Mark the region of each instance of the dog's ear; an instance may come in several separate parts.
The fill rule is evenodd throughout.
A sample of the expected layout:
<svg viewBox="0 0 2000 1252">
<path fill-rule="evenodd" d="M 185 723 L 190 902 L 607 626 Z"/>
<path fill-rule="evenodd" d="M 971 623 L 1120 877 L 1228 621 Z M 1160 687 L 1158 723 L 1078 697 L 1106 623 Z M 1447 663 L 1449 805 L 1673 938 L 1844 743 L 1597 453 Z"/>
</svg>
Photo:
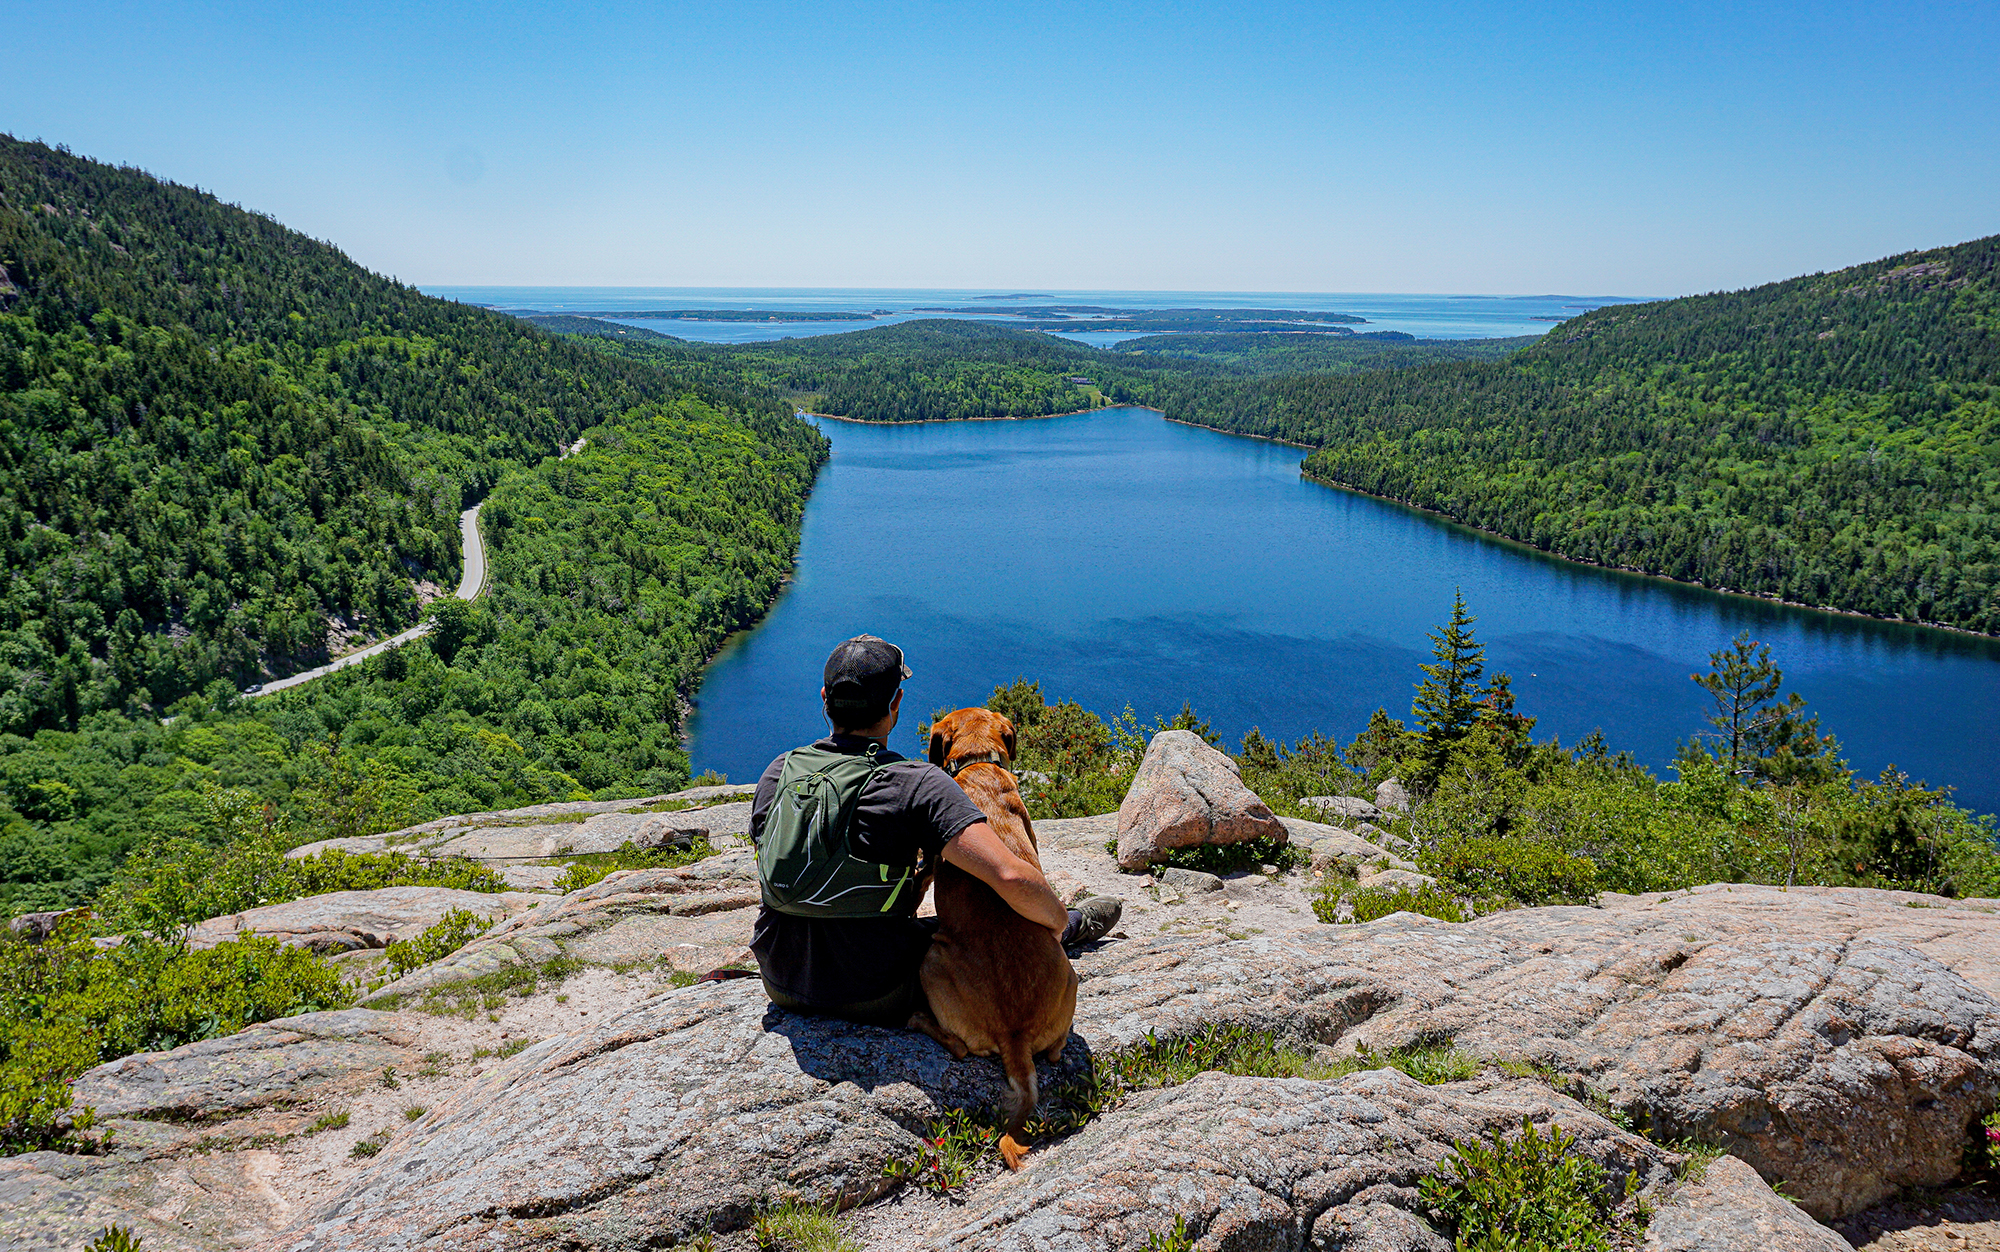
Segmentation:
<svg viewBox="0 0 2000 1252">
<path fill-rule="evenodd" d="M 1001 716 L 1000 721 L 1002 729 L 1001 736 L 1004 750 L 1009 762 L 1013 761 L 1017 754 L 1016 748 L 1017 742 L 1016 730 L 1011 720 Z"/>
<path fill-rule="evenodd" d="M 955 715 L 948 715 L 933 724 L 929 735 L 928 758 L 932 764 L 941 767 L 945 765 L 950 739 L 950 726 Z"/>
</svg>

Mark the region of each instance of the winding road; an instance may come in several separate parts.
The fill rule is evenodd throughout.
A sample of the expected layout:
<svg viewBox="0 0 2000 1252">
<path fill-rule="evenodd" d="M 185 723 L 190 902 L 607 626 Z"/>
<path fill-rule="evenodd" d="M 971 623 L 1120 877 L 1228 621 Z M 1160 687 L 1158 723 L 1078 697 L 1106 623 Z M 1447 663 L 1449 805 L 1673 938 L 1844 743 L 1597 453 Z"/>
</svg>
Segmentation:
<svg viewBox="0 0 2000 1252">
<path fill-rule="evenodd" d="M 429 632 L 432 623 L 424 621 L 413 627 L 363 649 L 341 657 L 323 666 L 266 683 L 253 696 L 267 695 L 300 685 L 321 676 L 358 663 L 416 639 Z M 455 594 L 459 600 L 473 601 L 485 591 L 488 578 L 486 555 L 478 524 L 478 516 L 483 503 L 463 511 L 460 516 L 463 562 L 462 582 Z"/>
</svg>

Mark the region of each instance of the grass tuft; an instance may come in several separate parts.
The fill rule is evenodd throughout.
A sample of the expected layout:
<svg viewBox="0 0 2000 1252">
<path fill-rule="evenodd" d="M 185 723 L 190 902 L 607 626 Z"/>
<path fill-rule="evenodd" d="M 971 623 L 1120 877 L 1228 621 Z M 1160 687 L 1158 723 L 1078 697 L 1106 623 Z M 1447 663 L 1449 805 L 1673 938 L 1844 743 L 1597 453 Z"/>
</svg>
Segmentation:
<svg viewBox="0 0 2000 1252">
<path fill-rule="evenodd" d="M 753 1236 L 756 1246 L 764 1252 L 862 1252 L 861 1246 L 840 1231 L 837 1216 L 832 1210 L 791 1200 L 758 1214 L 753 1221 Z"/>
<path fill-rule="evenodd" d="M 308 1126 L 304 1133 L 309 1135 L 328 1130 L 345 1128 L 350 1123 L 351 1113 L 346 1110 L 324 1114 Z"/>
</svg>

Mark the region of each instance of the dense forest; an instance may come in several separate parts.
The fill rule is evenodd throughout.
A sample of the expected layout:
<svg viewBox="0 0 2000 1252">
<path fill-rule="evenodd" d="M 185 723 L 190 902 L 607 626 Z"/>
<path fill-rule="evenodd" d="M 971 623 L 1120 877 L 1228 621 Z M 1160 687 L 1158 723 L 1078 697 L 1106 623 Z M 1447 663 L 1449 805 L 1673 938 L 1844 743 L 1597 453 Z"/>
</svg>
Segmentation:
<svg viewBox="0 0 2000 1252">
<path fill-rule="evenodd" d="M 1202 412 L 1226 413 L 1253 392 L 1246 384 L 1257 377 L 1412 366 L 1440 361 L 1497 359 L 1514 351 L 1525 340 L 1455 341 L 1414 340 L 1407 336 L 1237 332 L 1148 336 L 1110 353 L 1054 336 L 992 323 L 951 319 L 920 320 L 853 333 L 730 346 L 689 343 L 643 329 L 577 316 L 537 315 L 530 320 L 556 333 L 594 337 L 620 345 L 635 359 L 661 362 L 690 377 L 782 397 L 810 411 L 865 420 L 893 422 L 1049 415 L 1120 403 L 1185 405 L 1195 396 Z"/>
<path fill-rule="evenodd" d="M 323 660 L 330 623 L 386 634 L 415 620 L 414 578 L 450 585 L 457 577 L 456 513 L 513 466 L 531 463 L 591 426 L 680 390 L 664 373 L 533 331 L 514 319 L 434 299 L 358 267 L 333 248 L 193 190 L 0 136 L 0 537 L 10 578 L 0 605 L 0 731 L 72 726 L 92 711 L 161 709 L 221 676 L 237 684 Z"/>
<path fill-rule="evenodd" d="M 668 789 L 686 779 L 679 713 L 702 664 L 726 635 L 755 621 L 791 567 L 804 500 L 827 443 L 778 398 L 743 395 L 733 371 L 623 357 L 492 312 L 437 300 L 361 269 L 332 248 L 199 192 L 36 144 L 0 139 L 0 481 L 8 580 L 0 610 L 0 908 L 73 905 L 106 883 L 128 850 L 169 837 L 220 838 L 205 788 L 254 794 L 301 838 L 384 829 L 433 816 L 579 795 Z M 483 497 L 493 592 L 472 606 L 444 598 L 428 641 L 269 698 L 240 700 L 243 681 L 322 658 L 330 621 L 390 631 L 416 618 L 415 580 L 456 581 L 458 508 Z M 582 435 L 583 451 L 560 461 L 553 454 Z"/>
</svg>

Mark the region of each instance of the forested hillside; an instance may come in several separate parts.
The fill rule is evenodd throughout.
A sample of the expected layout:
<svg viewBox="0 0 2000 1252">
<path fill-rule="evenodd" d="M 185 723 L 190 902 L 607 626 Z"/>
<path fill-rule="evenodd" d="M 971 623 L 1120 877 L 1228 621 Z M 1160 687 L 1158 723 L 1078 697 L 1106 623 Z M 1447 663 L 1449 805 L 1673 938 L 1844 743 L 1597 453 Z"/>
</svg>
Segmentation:
<svg viewBox="0 0 2000 1252">
<path fill-rule="evenodd" d="M 1408 367 L 1443 360 L 1491 359 L 1509 354 L 1526 340 L 1452 341 L 1315 333 L 1236 332 L 1148 336 L 1113 354 L 1057 337 L 986 322 L 945 319 L 916 321 L 858 332 L 731 346 L 686 343 L 639 328 L 574 316 L 540 315 L 530 319 L 556 333 L 595 336 L 639 359 L 670 362 L 675 370 L 787 398 L 816 412 L 863 420 L 894 422 L 1050 415 L 1118 403 L 1162 404 L 1198 396 L 1205 409 L 1232 413 L 1249 393 L 1242 384 L 1261 375 Z"/>
<path fill-rule="evenodd" d="M 332 248 L 188 188 L 0 136 L 0 479 L 8 577 L 0 620 L 0 909 L 77 904 L 105 883 L 129 851 L 180 836 L 220 847 L 241 836 L 233 813 L 263 808 L 292 841 L 391 828 L 434 816 L 576 796 L 670 789 L 688 776 L 678 722 L 701 665 L 728 634 L 755 622 L 792 566 L 803 505 L 827 441 L 779 400 L 733 389 L 734 370 L 621 357 L 498 314 L 434 299 L 360 268 Z M 241 681 L 320 654 L 331 618 L 393 630 L 416 617 L 413 580 L 456 581 L 458 508 L 482 497 L 494 586 L 476 605 L 445 599 L 427 640 L 276 696 L 240 700 Z M 581 453 L 559 461 L 554 450 L 588 435 Z"/>
<path fill-rule="evenodd" d="M 2000 236 L 1739 292 L 1601 309 L 1567 323 L 1506 363 L 1457 365 L 1339 378 L 1298 378 L 1271 385 L 1271 404 L 1228 425 L 1322 446 L 1304 465 L 1309 475 L 1419 505 L 1568 557 L 1811 604 L 2000 632 L 2000 298 L 1995 272 Z"/>
<path fill-rule="evenodd" d="M 679 390 L 667 376 L 537 332 L 513 319 L 434 299 L 358 267 L 334 248 L 194 190 L 0 135 L 0 529 L 9 579 L 0 607 L 0 731 L 69 726 L 96 709 L 158 709 L 222 676 L 236 683 L 323 659 L 330 622 L 386 634 L 415 620 L 412 580 L 456 581 L 456 511 L 484 494 L 509 465 L 531 463 L 588 427 Z"/>
</svg>

